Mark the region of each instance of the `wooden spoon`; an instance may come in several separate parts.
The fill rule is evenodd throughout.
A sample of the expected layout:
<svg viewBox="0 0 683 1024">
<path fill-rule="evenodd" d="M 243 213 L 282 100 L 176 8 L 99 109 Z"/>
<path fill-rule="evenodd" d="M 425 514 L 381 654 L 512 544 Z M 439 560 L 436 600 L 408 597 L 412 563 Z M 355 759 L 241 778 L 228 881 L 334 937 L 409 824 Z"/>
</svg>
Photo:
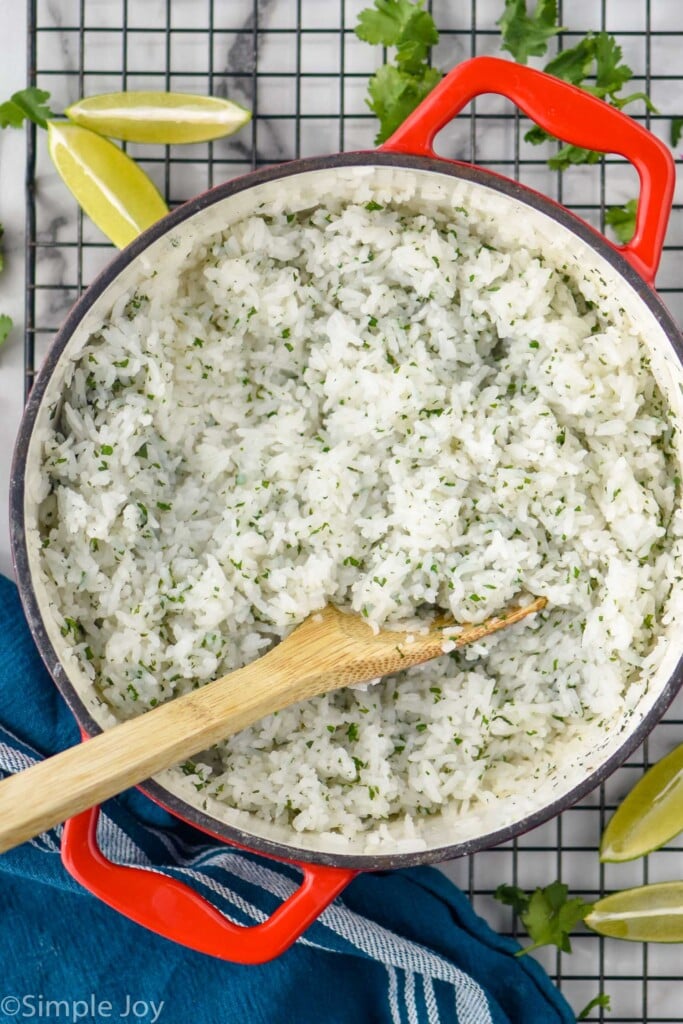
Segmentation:
<svg viewBox="0 0 683 1024">
<path fill-rule="evenodd" d="M 330 606 L 307 618 L 289 636 L 261 658 L 217 680 L 114 727 L 0 782 L 0 853 L 11 848 L 98 803 L 199 752 L 277 710 L 331 690 L 385 676 L 443 655 L 445 642 L 451 640 L 455 648 L 477 641 L 544 608 L 547 599 L 539 598 L 529 604 L 515 607 L 478 625 L 467 625 L 451 638 L 442 631 L 454 622 L 438 621 L 425 633 L 384 630 L 376 633 L 358 616 L 343 613 Z"/>
</svg>

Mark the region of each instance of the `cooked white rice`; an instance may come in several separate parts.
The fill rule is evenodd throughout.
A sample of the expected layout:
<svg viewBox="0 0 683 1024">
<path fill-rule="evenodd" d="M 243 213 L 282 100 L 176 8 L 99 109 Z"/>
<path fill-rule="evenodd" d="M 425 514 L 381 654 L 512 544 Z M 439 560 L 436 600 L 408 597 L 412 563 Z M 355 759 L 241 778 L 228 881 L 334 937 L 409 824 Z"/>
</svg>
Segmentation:
<svg viewBox="0 0 683 1024">
<path fill-rule="evenodd" d="M 182 767 L 203 796 L 295 830 L 351 839 L 362 833 L 411 837 L 444 808 L 457 823 L 545 778 L 573 743 L 589 749 L 640 696 L 658 659 L 652 655 L 672 582 L 681 576 L 679 491 L 671 420 L 638 332 L 592 276 L 543 257 L 539 247 L 515 248 L 499 221 L 468 208 L 415 210 L 379 190 L 355 204 L 332 198 L 311 211 L 265 211 L 196 246 L 176 278 L 151 272 L 143 286 L 119 300 L 73 367 L 57 426 L 43 448 L 50 493 L 41 504 L 42 560 L 59 623 L 103 699 L 124 719 L 252 660 L 327 601 L 352 609 L 374 624 L 412 619 L 425 606 L 447 608 L 460 621 L 478 621 L 504 607 L 519 591 L 548 597 L 547 612 L 484 643 L 361 690 L 343 690 L 273 715 Z"/>
</svg>

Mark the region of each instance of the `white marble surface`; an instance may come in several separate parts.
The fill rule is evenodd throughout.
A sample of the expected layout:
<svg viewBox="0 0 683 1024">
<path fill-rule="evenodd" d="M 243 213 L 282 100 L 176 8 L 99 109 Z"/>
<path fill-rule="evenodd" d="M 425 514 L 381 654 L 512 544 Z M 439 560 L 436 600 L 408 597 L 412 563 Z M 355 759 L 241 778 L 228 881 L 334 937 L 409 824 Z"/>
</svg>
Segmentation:
<svg viewBox="0 0 683 1024">
<path fill-rule="evenodd" d="M 87 0 L 83 41 L 86 75 L 79 80 L 79 0 L 38 0 L 40 21 L 62 29 L 39 37 L 39 84 L 51 90 L 57 110 L 81 93 L 146 87 L 209 92 L 208 70 L 215 69 L 214 91 L 257 105 L 263 119 L 234 138 L 184 151 L 187 162 L 166 165 L 160 153 L 150 162 L 150 149 L 130 148 L 175 204 L 212 183 L 248 170 L 253 154 L 263 163 L 320 152 L 370 147 L 375 129 L 363 106 L 366 81 L 377 55 L 349 35 L 344 48 L 345 82 L 340 88 L 339 0 L 299 0 L 303 25 L 320 31 L 302 36 L 300 48 L 294 30 L 298 0 L 260 0 L 257 96 L 252 92 L 253 42 L 251 28 L 252 0 L 221 0 L 215 3 L 214 46 L 207 43 L 208 3 L 203 0 L 172 0 L 173 37 L 170 46 L 173 74 L 166 76 L 165 0 Z M 531 887 L 560 876 L 574 891 L 589 893 L 643 882 L 683 876 L 683 841 L 641 863 L 600 868 L 596 851 L 603 809 L 621 799 L 640 772 L 637 763 L 614 774 L 603 794 L 593 793 L 577 808 L 518 840 L 519 858 L 513 862 L 511 844 L 444 867 L 460 885 L 473 887 L 475 907 L 499 927 L 509 927 L 510 916 L 486 896 L 501 880 Z M 540 953 L 551 972 L 561 968 L 565 993 L 578 1010 L 596 991 L 596 966 L 599 955 L 613 1001 L 613 1020 L 681 1020 L 683 984 L 659 979 L 680 977 L 681 947 L 654 947 L 646 954 L 641 946 L 606 943 L 601 954 L 595 936 L 578 936 L 571 958 Z M 82 219 L 46 158 L 44 139 L 39 139 L 37 220 L 38 238 L 36 320 L 40 330 L 36 347 L 39 359 L 78 290 L 110 257 L 112 250 L 89 222 Z M 24 279 L 24 133 L 0 132 L 0 219 L 5 225 L 6 270 L 0 277 L 0 312 L 11 313 L 17 326 L 0 355 L 0 571 L 10 572 L 7 514 L 7 495 L 11 451 L 21 412 Z M 683 114 L 683 86 L 677 78 L 683 35 L 683 6 L 679 0 L 651 0 L 652 29 L 661 33 L 652 39 L 652 95 L 663 115 L 651 122 L 656 133 L 667 139 L 671 114 Z M 521 144 L 520 156 L 537 161 L 521 167 L 522 180 L 595 218 L 585 207 L 601 200 L 601 178 L 595 168 L 577 168 L 560 179 L 543 164 L 544 151 Z M 25 5 L 2 0 L 3 59 L 0 63 L 0 99 L 25 85 Z M 434 0 L 435 19 L 445 32 L 434 60 L 444 68 L 472 54 L 471 4 L 462 0 Z M 604 0 L 608 29 L 634 33 L 618 37 L 639 79 L 633 88 L 643 88 L 645 0 Z M 514 121 L 479 120 L 476 138 L 476 159 L 504 173 L 513 173 Z M 495 22 L 502 0 L 477 0 L 477 53 L 496 52 Z M 683 699 L 649 739 L 649 758 L 658 758 L 680 740 L 678 722 L 683 716 Z M 565 22 L 580 32 L 600 26 L 601 4 L 593 0 L 565 1 Z M 635 194 L 635 176 L 627 166 L 610 164 L 604 179 L 607 202 L 621 202 Z M 444 132 L 439 151 L 467 159 L 471 157 L 469 121 L 461 120 Z M 683 288 L 679 251 L 666 253 L 658 281 L 666 289 Z M 667 244 L 683 246 L 683 212 L 676 209 Z M 503 101 L 488 97 L 478 102 L 478 114 L 496 115 L 506 108 Z M 128 9 L 127 74 L 122 76 L 122 13 Z M 365 0 L 347 0 L 346 24 L 352 26 Z M 666 292 L 674 314 L 683 317 L 683 292 Z M 81 233 L 88 247 L 80 267 L 74 245 Z M 342 134 L 337 116 L 342 95 L 346 116 Z M 651 978 L 645 996 L 639 977 Z M 302 73 L 300 90 L 292 74 L 299 68 Z M 206 157 L 215 158 L 212 175 Z M 295 118 L 298 98 L 302 117 Z"/>
<path fill-rule="evenodd" d="M 24 175 L 25 151 L 25 133 L 18 131 L 0 131 L 0 221 L 6 230 L 3 241 L 5 268 L 0 275 L 0 312 L 11 315 L 15 325 L 10 337 L 0 352 L 0 572 L 10 573 L 8 513 L 8 493 L 11 455 L 23 405 L 24 240 L 25 230 Z M 3 58 L 0 64 L 0 102 L 26 83 L 25 19 L 19 4 L 15 6 L 15 17 L 3 19 Z"/>
</svg>

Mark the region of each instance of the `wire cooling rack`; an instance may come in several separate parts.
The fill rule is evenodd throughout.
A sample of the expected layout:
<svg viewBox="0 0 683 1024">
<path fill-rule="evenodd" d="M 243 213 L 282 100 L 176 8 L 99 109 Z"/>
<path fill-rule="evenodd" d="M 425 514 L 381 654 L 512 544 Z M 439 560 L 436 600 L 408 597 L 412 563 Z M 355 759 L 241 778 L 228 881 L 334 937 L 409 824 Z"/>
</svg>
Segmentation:
<svg viewBox="0 0 683 1024">
<path fill-rule="evenodd" d="M 210 144 L 173 148 L 128 146 L 173 206 L 211 185 L 259 166 L 317 153 L 372 147 L 376 123 L 363 104 L 367 80 L 381 56 L 352 34 L 362 0 L 29 0 L 28 80 L 51 92 L 56 110 L 82 95 L 122 89 L 155 88 L 229 96 L 252 108 L 254 119 L 238 136 Z M 600 866 L 597 849 L 605 821 L 647 765 L 675 747 L 683 732 L 683 698 L 679 700 L 637 754 L 604 785 L 571 810 L 516 841 L 445 866 L 444 871 L 468 892 L 477 910 L 499 931 L 515 935 L 511 912 L 491 899 L 501 881 L 529 888 L 561 878 L 574 894 L 590 899 L 618 888 L 683 877 L 683 841 L 634 864 Z M 27 177 L 27 286 L 24 382 L 27 392 L 53 334 L 68 307 L 111 256 L 111 248 L 70 200 L 46 158 L 44 142 L 30 129 Z M 482 164 L 518 179 L 564 203 L 601 228 L 606 205 L 620 203 L 637 194 L 636 174 L 618 158 L 554 175 L 545 162 L 552 148 L 531 147 L 523 141 L 525 120 L 498 98 L 482 97 L 441 135 L 439 153 Z M 683 954 L 681 946 L 648 946 L 604 940 L 584 930 L 574 938 L 572 955 L 541 950 L 539 957 L 577 1011 L 601 991 L 611 996 L 611 1012 L 596 1007 L 588 1019 L 614 1023 L 683 1021 Z M 559 21 L 570 29 L 558 42 L 570 47 L 590 29 L 614 32 L 635 75 L 633 89 L 646 89 L 661 113 L 647 115 L 637 103 L 630 109 L 665 140 L 672 115 L 683 115 L 683 80 L 680 57 L 683 40 L 683 4 L 676 0 L 566 0 Z M 472 55 L 497 52 L 500 38 L 496 25 L 504 0 L 434 0 L 430 5 L 442 36 L 432 60 L 445 69 Z M 674 314 L 683 320 L 683 284 L 680 254 L 683 247 L 683 209 L 677 196 L 658 285 Z"/>
</svg>

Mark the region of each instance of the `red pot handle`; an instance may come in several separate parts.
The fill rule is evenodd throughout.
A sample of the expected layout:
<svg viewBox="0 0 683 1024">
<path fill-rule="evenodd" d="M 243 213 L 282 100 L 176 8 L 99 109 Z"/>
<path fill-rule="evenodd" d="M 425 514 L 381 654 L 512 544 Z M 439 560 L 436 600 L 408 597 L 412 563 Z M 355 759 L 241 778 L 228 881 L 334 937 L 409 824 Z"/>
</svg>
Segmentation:
<svg viewBox="0 0 683 1024">
<path fill-rule="evenodd" d="M 305 930 L 358 873 L 352 870 L 297 862 L 304 874 L 302 885 L 264 922 L 251 927 L 234 924 L 193 889 L 173 877 L 145 869 L 114 864 L 103 855 L 97 844 L 98 807 L 71 818 L 65 823 L 61 851 L 63 863 L 71 875 L 95 896 L 127 917 L 154 932 L 194 950 L 237 963 L 254 964 L 269 961 L 287 950 Z"/>
<path fill-rule="evenodd" d="M 624 246 L 614 246 L 647 282 L 652 284 L 659 263 L 673 198 L 675 179 L 675 164 L 667 147 L 651 133 L 627 115 L 579 88 L 539 71 L 494 57 L 477 57 L 461 63 L 452 70 L 382 146 L 379 150 L 437 157 L 431 146 L 435 135 L 475 97 L 488 93 L 500 94 L 511 100 L 529 117 L 549 133 L 579 147 L 622 155 L 634 165 L 641 181 L 635 234 L 631 242 Z"/>
</svg>

